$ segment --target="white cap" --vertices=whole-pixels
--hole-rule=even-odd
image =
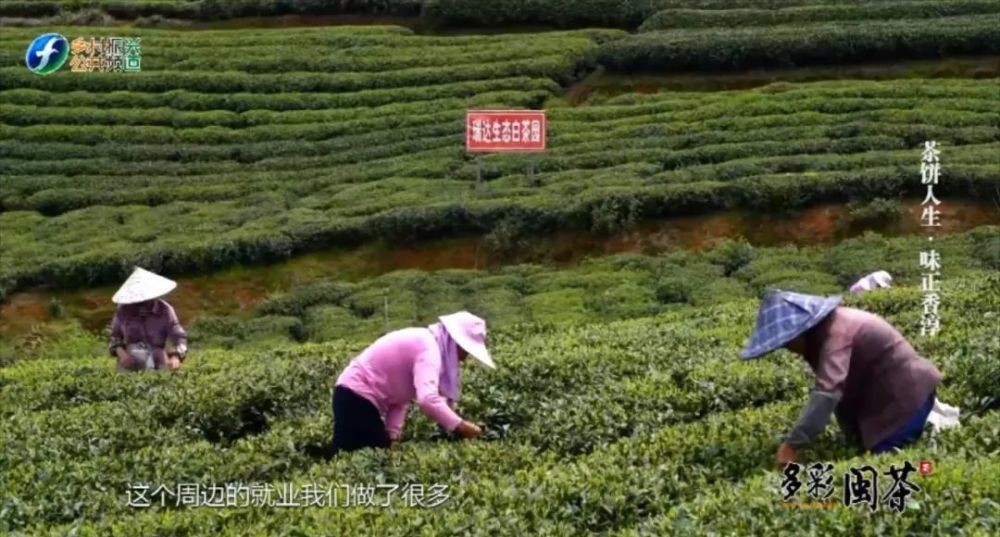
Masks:
[[[123,305],[142,302],[159,298],[169,293],[177,286],[176,282],[141,268],[137,267],[112,298],[112,302]]]

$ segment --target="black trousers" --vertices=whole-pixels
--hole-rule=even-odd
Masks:
[[[345,387],[337,385],[334,390],[332,403],[333,409],[333,454],[343,451],[353,451],[365,448],[389,448],[390,440],[384,423],[378,410],[371,402]]]

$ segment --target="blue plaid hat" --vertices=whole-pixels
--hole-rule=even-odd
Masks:
[[[842,300],[842,296],[823,297],[778,290],[768,292],[763,299],[759,309],[755,328],[748,344],[741,354],[743,359],[757,358],[781,347],[820,322],[836,308]]]

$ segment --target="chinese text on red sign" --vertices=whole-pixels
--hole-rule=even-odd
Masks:
[[[544,151],[546,147],[546,117],[544,111],[508,111],[481,110],[467,112],[466,149],[471,152],[523,152]]]

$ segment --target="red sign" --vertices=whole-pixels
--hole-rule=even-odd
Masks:
[[[466,144],[468,152],[537,152],[546,150],[546,115],[544,111],[524,110],[469,110],[466,116]]]
[[[919,464],[919,473],[922,475],[927,475],[933,472],[933,462],[930,460],[922,459]]]

